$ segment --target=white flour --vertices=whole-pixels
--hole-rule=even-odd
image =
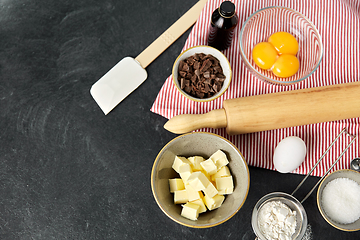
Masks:
[[[265,237],[269,240],[292,240],[291,236],[295,233],[296,225],[296,212],[291,210],[288,206],[283,203],[279,201],[272,201],[265,204],[260,210],[258,214],[258,223],[261,231]]]

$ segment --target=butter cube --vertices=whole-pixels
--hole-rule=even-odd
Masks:
[[[215,179],[216,183],[217,191],[218,189],[219,194],[223,195],[225,194],[229,194],[233,193],[234,186],[233,184],[233,180],[232,176],[228,176],[230,177],[225,177],[217,178]]]
[[[183,172],[179,173],[180,176],[184,183],[185,184],[189,183],[188,182],[188,178],[191,176],[192,172],[192,171],[188,172]]]
[[[226,166],[222,166],[224,167],[220,168],[220,170],[218,170],[215,174],[211,175],[211,180],[214,181],[215,181],[216,178],[231,176],[229,168]]]
[[[177,156],[176,156],[173,163],[172,168],[178,173],[180,173],[180,169],[179,171],[180,166],[184,165],[185,164],[190,164],[188,165],[192,164],[186,159],[188,158]]]
[[[210,181],[210,176],[205,170],[201,170],[201,171]]]
[[[189,163],[184,163],[177,168],[177,169],[180,176],[184,183],[185,184],[187,184],[187,180],[190,176],[192,173],[193,172],[191,167]]]
[[[202,169],[201,165],[199,164],[205,160],[202,156],[195,156],[193,157],[189,157],[188,159],[191,163],[191,164],[193,171],[201,171]]]
[[[191,172],[191,173],[193,172],[191,167],[190,164],[185,163],[185,164],[182,165],[178,167],[179,174],[185,172]]]
[[[174,203],[176,204],[180,204],[188,202],[188,200],[187,191],[185,190],[177,190],[179,191],[174,191]]]
[[[205,204],[209,210],[213,210],[220,207],[222,204],[225,198],[223,195],[216,195],[213,197],[212,198],[206,195],[205,195],[203,199]]]
[[[187,184],[185,186],[186,192],[187,190],[188,201],[193,201],[199,199],[200,199],[204,196],[203,195],[201,191],[196,191],[191,185]]]
[[[215,153],[211,155],[209,159],[211,159],[215,164],[217,168],[217,170],[221,169],[222,167],[227,165],[229,162],[226,155],[223,151],[219,150],[215,152]]]
[[[172,194],[174,191],[183,190],[185,189],[185,187],[182,179],[178,178],[173,178],[175,179],[169,179],[170,191]]]
[[[206,177],[204,173],[200,172],[193,172],[187,180],[187,183],[191,185],[196,191],[200,191],[205,189],[208,185],[210,182],[208,178]]]
[[[217,171],[217,167],[214,162],[210,159],[209,159],[207,160],[206,160],[200,163],[200,164],[204,171],[206,171],[208,175],[212,175],[216,173]]]
[[[199,216],[199,212],[200,206],[194,203],[188,202],[181,207],[183,207],[181,212],[181,216],[182,216],[191,220],[197,220],[198,216]]]
[[[207,211],[207,209],[204,202],[202,198],[198,199],[190,202],[193,203],[194,203],[200,206],[199,211],[199,213],[202,213]]]
[[[218,191],[212,183],[210,182],[208,185],[203,191],[205,194],[206,195],[209,197],[213,197],[218,194]]]

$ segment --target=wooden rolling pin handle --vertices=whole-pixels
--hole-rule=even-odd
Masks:
[[[226,128],[227,124],[226,114],[224,109],[216,109],[204,114],[187,114],[179,115],[175,116],[164,125],[164,128],[169,131],[174,133],[179,134],[190,132],[198,129],[207,127],[212,128]]]

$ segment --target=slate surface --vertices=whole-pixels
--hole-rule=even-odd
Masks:
[[[90,86],[126,55],[135,57],[194,4],[196,0],[169,1],[163,0],[152,1],[96,0],[0,0],[0,239],[12,240],[23,239],[49,240],[54,239],[255,239],[250,222],[252,209],[259,198],[272,191],[281,191],[291,193],[304,176],[286,174],[250,167],[251,185],[247,200],[243,207],[233,218],[219,226],[209,229],[191,229],[172,222],[157,206],[151,192],[150,175],[153,162],[157,154],[166,143],[176,136],[162,129],[166,119],[150,112],[150,108],[167,76],[171,73],[172,64],[183,47],[189,31],[182,36],[147,68],[148,79],[106,117],[89,94]],[[316,192],[304,202],[312,232],[312,239],[359,239],[359,233],[347,233],[334,229],[323,220],[316,206]],[[299,192],[300,198],[306,194],[319,178],[311,177]]]

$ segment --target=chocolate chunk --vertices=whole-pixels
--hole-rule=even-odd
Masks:
[[[223,82],[226,78],[225,75],[221,74],[217,74],[215,78],[215,80],[219,82]]]
[[[212,64],[210,60],[208,59],[206,59],[203,63],[200,69],[200,70],[202,73],[209,69],[209,68]]]
[[[204,84],[206,84],[211,85],[211,79],[205,79]]]
[[[194,59],[194,56],[190,56],[187,60],[187,62],[191,67],[196,61],[196,59]]]
[[[185,78],[181,78],[180,81],[180,88],[183,89],[185,88]]]
[[[210,78],[210,73],[211,72],[207,71],[205,72],[204,72],[203,76],[206,78]]]
[[[205,95],[205,93],[201,92],[196,92],[197,97],[199,98],[203,98]]]
[[[215,93],[219,92],[223,85],[223,83],[226,78],[221,67],[219,60],[210,54],[197,53],[179,62],[178,78],[180,79],[180,86],[185,92],[194,97],[201,98],[207,98],[212,97]]]
[[[219,92],[219,91],[221,88],[216,82],[213,86],[213,88],[216,93]]]
[[[196,75],[192,75],[190,80],[192,81],[190,82],[196,83],[197,79],[198,79]]]
[[[182,69],[185,62],[182,60],[179,62],[179,68],[178,66],[180,72],[181,68]]]
[[[222,75],[223,72],[221,66],[214,66],[214,72],[217,73],[221,73]]]
[[[189,65],[185,62],[184,64],[183,62],[182,68],[180,70],[187,72],[190,70]]]
[[[200,69],[200,63],[201,62],[197,61],[193,64],[194,69],[196,70]]]
[[[186,77],[187,72],[185,71],[179,71],[179,75],[184,78],[185,77]]]
[[[200,73],[201,75],[200,70],[196,69],[194,72],[195,74],[198,78],[199,80],[200,78]]]

